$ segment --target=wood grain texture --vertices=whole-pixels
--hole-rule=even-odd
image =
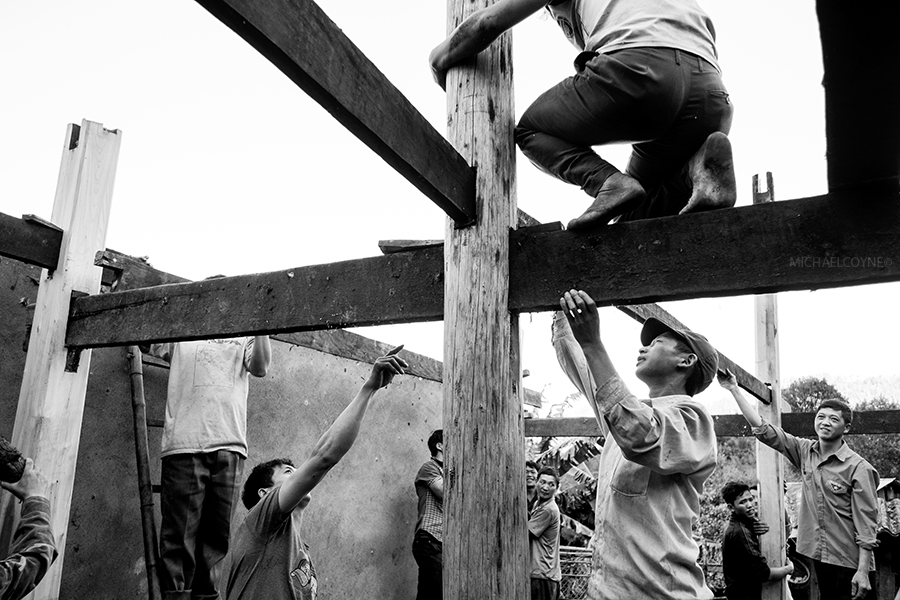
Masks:
[[[509,282],[509,231],[517,222],[513,136],[511,33],[507,32],[473,60],[449,71],[447,81],[448,137],[476,172],[476,226],[460,230],[448,221],[444,251],[446,276],[444,306],[444,362],[443,413],[445,444],[444,464],[443,597],[447,600],[505,600],[528,597],[527,559],[528,555],[524,468],[525,461],[517,318],[510,315],[508,304]],[[486,6],[489,0],[450,0],[447,9],[449,31],[470,13]]]
[[[57,269],[59,256],[63,233],[59,228],[35,219],[19,219],[0,212],[0,256],[11,258],[29,264],[49,269]]]
[[[539,233],[518,238],[510,247],[510,309],[514,311],[554,310],[563,291],[574,287],[588,292],[599,305],[646,304],[660,301],[847,286],[900,280],[900,194],[879,192],[865,195],[839,194],[611,225],[590,234],[577,235],[567,231]]]
[[[348,129],[443,210],[461,227],[474,221],[474,174],[468,164],[327,16],[312,0],[197,0],[200,4],[254,47]]]
[[[101,124],[83,121],[81,126],[69,125],[64,143],[52,219],[63,228],[59,267],[50,277],[46,270],[42,272],[12,439],[13,444],[33,459],[50,483],[51,527],[57,539],[59,556],[31,597],[41,600],[58,598],[63,566],[87,383],[91,360],[91,351],[82,351],[76,372],[66,371],[68,353],[64,343],[67,317],[72,294],[99,293],[101,270],[93,265],[94,254],[104,247],[121,136],[119,132],[106,130]],[[6,526],[17,511],[10,503],[10,494],[4,494],[1,512]]]

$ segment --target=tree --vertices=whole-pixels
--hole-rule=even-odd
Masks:
[[[863,434],[853,435],[853,428],[851,423],[850,433],[846,438],[849,446],[869,462],[878,472],[881,477],[900,477],[900,434]],[[863,400],[856,405],[853,412],[883,410],[900,410],[900,403],[882,396],[876,396],[875,398]]]
[[[794,381],[782,391],[782,398],[797,412],[814,412],[821,401],[830,398],[836,398],[847,402],[846,398],[832,385],[822,378],[812,377],[803,377]]]

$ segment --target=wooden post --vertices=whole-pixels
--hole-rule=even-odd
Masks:
[[[12,440],[24,455],[32,457],[36,466],[50,481],[51,524],[60,554],[31,597],[36,600],[58,598],[60,585],[71,499],[73,490],[91,352],[87,349],[78,356],[67,353],[64,341],[70,301],[73,294],[95,294],[99,292],[102,269],[93,265],[95,253],[104,249],[121,134],[117,131],[108,131],[100,124],[84,120],[81,126],[70,124],[67,129],[51,222],[64,230],[58,267],[51,275],[43,269],[36,304]],[[1,512],[4,529],[16,521],[18,509],[5,493]]]
[[[460,230],[448,219],[445,244],[444,355],[443,417],[445,441],[445,488],[443,538],[443,587],[445,600],[508,600],[528,597],[526,506],[524,480],[524,432],[518,351],[510,352],[518,319],[508,311],[509,275],[509,230],[516,222],[512,84],[511,32],[506,32],[472,63],[450,70],[447,82],[448,138],[476,172],[476,225]],[[489,0],[448,0],[449,31],[456,27],[468,14],[487,5]]]
[[[760,537],[760,549],[771,567],[785,565],[785,521],[783,463],[781,454],[757,441],[756,446],[757,474],[759,485],[759,514],[762,521],[770,526],[769,532]],[[781,403],[777,311],[776,296],[772,293],[755,297],[756,337],[756,376],[772,386],[771,404],[757,403],[758,410],[763,419],[777,426],[781,426]],[[786,582],[780,581],[763,584],[762,600],[785,600]],[[760,194],[758,176],[753,177],[754,204],[774,201],[772,173],[767,173],[767,191]]]

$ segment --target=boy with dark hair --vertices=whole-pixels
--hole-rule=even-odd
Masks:
[[[641,332],[635,375],[649,387],[648,399],[638,399],[622,382],[602,341],[596,305],[587,293],[572,289],[559,301],[566,320],[557,320],[553,339],[562,365],[591,404],[606,441],[602,451],[597,486],[593,568],[587,594],[591,600],[656,600],[660,598],[712,599],[713,595],[697,562],[700,550],[691,532],[699,517],[703,485],[716,466],[716,440],[713,420],[706,408],[691,396],[704,390],[715,377],[719,354],[704,336],[685,329],[674,329],[654,318],[647,319]]]
[[[814,421],[816,441],[796,437],[763,420],[742,394],[732,373],[718,374],[719,383],[731,393],[758,440],[783,454],[803,474],[798,522],[797,552],[811,559],[816,572],[822,600],[860,600],[867,597],[873,588],[873,555],[876,539],[878,475],[874,468],[847,445],[842,437],[850,430],[852,411],[846,403],[837,399],[826,399],[818,406]]]
[[[395,375],[403,373],[408,364],[396,355],[403,347],[399,346],[375,362],[367,380],[354,398],[317,442],[311,455],[298,467],[283,459],[274,460],[255,468],[245,484],[242,499],[250,511],[238,531],[232,549],[232,561],[225,596],[226,600],[316,600],[317,578],[307,545],[300,534],[303,512],[310,502],[310,493],[351,448],[356,438],[370,402],[378,390],[389,385]]]
[[[534,461],[528,460],[525,466],[526,495],[528,512],[530,512],[534,505],[537,495],[537,482],[539,467]]]
[[[732,481],[725,484],[721,493],[723,500],[728,506],[731,512],[731,519],[725,530],[722,543],[723,573],[726,585],[725,593],[728,600],[760,600],[762,592],[762,582],[780,580],[793,572],[793,565],[789,562],[784,566],[770,568],[760,551],[758,537],[755,532],[756,524],[755,500],[749,486],[741,482]]]
[[[529,515],[528,526],[530,550],[530,578],[531,600],[558,600],[561,577],[559,554],[560,522],[560,512],[555,500],[559,479],[557,472],[553,468],[545,467],[538,472],[536,491],[537,495],[535,504]]]
[[[442,561],[443,481],[443,430],[439,429],[432,432],[427,444],[432,457],[419,468],[414,484],[418,499],[418,513],[412,551],[419,569],[416,600],[442,599]]]

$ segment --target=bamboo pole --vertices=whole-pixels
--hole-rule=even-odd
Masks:
[[[158,549],[157,534],[154,511],[154,504],[150,468],[146,404],[144,392],[142,362],[142,354],[138,346],[129,346],[127,353],[132,393],[133,424],[138,482],[145,563],[148,585],[149,600],[159,600],[161,594],[157,570]]]

